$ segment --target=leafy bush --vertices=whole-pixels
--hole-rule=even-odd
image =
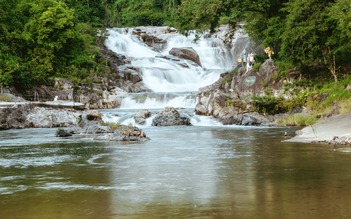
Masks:
[[[271,115],[279,113],[286,112],[287,109],[286,108],[284,105],[284,98],[280,97],[277,98],[271,95],[261,96],[256,96],[256,95],[252,97],[252,103],[254,106],[256,111],[257,111],[260,113],[267,114],[271,114]]]

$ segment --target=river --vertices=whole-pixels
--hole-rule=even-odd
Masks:
[[[225,126],[151,127],[144,128],[151,140],[143,143],[93,142],[90,136],[80,136],[64,139],[53,137],[56,129],[33,129],[0,131],[0,218],[172,218],[349,218],[351,214],[351,192],[348,188],[351,182],[350,166],[351,158],[349,154],[335,152],[331,146],[282,142],[285,138],[283,132],[288,131],[291,136],[294,130],[281,128]]]
[[[144,45],[132,32],[119,29],[111,29],[105,45],[112,50],[130,58],[130,69],[139,69],[145,85],[151,92],[128,94],[122,102],[120,109],[102,110],[104,121],[136,125],[132,115],[139,109],[148,109],[153,115],[142,128],[151,140],[141,143],[105,142],[94,141],[92,136],[79,135],[67,138],[55,138],[55,129],[28,129],[0,131],[0,218],[31,218],[69,219],[74,218],[90,219],[99,218],[105,219],[174,218],[271,218],[351,218],[351,192],[348,188],[351,183],[351,175],[348,170],[351,165],[351,154],[336,152],[332,146],[281,142],[286,139],[284,131],[291,137],[296,129],[288,128],[225,126],[208,117],[194,115],[198,88],[215,83],[220,74],[233,68],[235,59],[245,50],[248,41],[246,36],[238,34],[243,40],[233,40],[235,47],[229,48],[217,38],[203,38],[194,44],[194,36],[189,38],[173,33],[167,36],[160,33],[160,37],[168,40],[168,46],[162,51],[157,52]],[[151,122],[156,113],[166,106],[176,107],[190,117],[192,126],[164,127],[152,127]],[[171,46],[194,48],[200,56],[202,67],[184,60],[165,59]]]

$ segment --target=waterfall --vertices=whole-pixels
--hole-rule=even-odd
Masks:
[[[218,80],[221,74],[232,69],[236,66],[236,59],[245,48],[236,49],[234,45],[238,43],[238,39],[248,39],[248,37],[238,32],[234,35],[232,42],[232,46],[225,45],[223,41],[224,34],[207,35],[207,37],[197,37],[195,31],[187,36],[172,32],[165,33],[161,27],[148,27],[143,30],[147,31],[147,35],[152,35],[166,43],[157,49],[149,46],[141,39],[140,34],[135,34],[136,28],[131,28],[127,29],[121,28],[108,29],[107,38],[105,42],[106,47],[117,54],[123,55],[130,61],[130,65],[141,70],[143,85],[152,92],[141,93],[137,94],[129,94],[122,102],[121,109],[160,109],[167,106],[171,106],[179,108],[194,109],[196,102],[196,93],[199,88],[212,84]],[[170,55],[169,52],[172,48],[185,48],[183,47],[191,48],[196,51],[200,60],[201,66],[189,60],[183,59]]]

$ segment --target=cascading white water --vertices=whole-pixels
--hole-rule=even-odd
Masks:
[[[142,81],[145,86],[154,92],[149,93],[131,94],[122,101],[121,109],[159,109],[168,106],[191,109],[195,108],[196,102],[196,93],[199,88],[212,84],[218,80],[221,73],[231,70],[236,64],[236,59],[242,51],[238,51],[225,45],[220,35],[196,38],[195,32],[186,36],[176,33],[165,33],[155,26],[148,30],[148,34],[154,36],[167,42],[159,52],[144,43],[140,36],[134,34],[134,29],[122,29],[120,28],[108,29],[108,37],[105,43],[107,48],[118,54],[126,56],[131,61],[130,65],[141,70]],[[173,48],[183,48],[190,47],[194,49],[199,56],[201,67],[189,60],[185,60],[169,55],[169,51]],[[232,46],[234,45],[238,34],[233,40]]]
[[[195,33],[186,37],[180,34],[164,34],[161,36],[167,40],[167,46],[160,52],[156,52],[145,44],[135,35],[133,35],[133,28],[127,32],[123,29],[108,29],[108,37],[106,41],[106,46],[111,50],[119,54],[124,55],[132,60],[130,65],[141,68],[145,86],[155,92],[175,92],[196,91],[201,87],[214,83],[219,78],[219,74],[232,69],[235,63],[234,57],[230,50],[224,44],[220,38],[199,38],[195,43]],[[165,56],[169,56],[169,51],[173,48],[179,48],[181,47],[191,47],[198,53],[202,67],[195,65],[189,61],[185,60],[181,62],[163,58]]]

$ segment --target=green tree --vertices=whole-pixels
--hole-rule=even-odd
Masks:
[[[74,15],[73,10],[70,10],[64,2],[53,0],[37,0],[35,1],[25,2],[20,6],[28,10],[29,18],[27,22],[25,23],[23,31],[20,37],[25,41],[27,50],[26,53],[28,62],[25,70],[30,74],[30,78],[33,83],[39,83],[46,80],[49,77],[54,75],[57,70],[55,64],[56,58],[56,54],[63,50],[69,40],[74,37]]]
[[[329,18],[328,9],[328,5],[334,1],[322,0],[324,1],[316,0],[293,0],[288,3],[284,9],[288,14],[286,19],[284,31],[282,35],[282,45],[281,50],[286,59],[290,59],[294,64],[307,65],[313,63],[317,63],[324,64],[330,71],[334,77],[337,82],[336,67],[335,49],[330,40],[334,38],[333,33],[334,24]]]
[[[334,26],[333,33],[333,37],[329,39],[329,44],[335,48],[333,52],[335,53],[339,65],[346,65],[351,63],[351,40],[350,42],[351,36],[351,13],[350,15],[351,7],[351,0],[336,0],[335,4],[331,5],[328,12],[330,18],[333,22]]]
[[[165,17],[162,10],[162,5],[159,1],[151,0],[117,0],[114,5],[117,11],[117,15],[114,17],[117,17],[117,22],[119,26],[130,26],[151,25],[162,25],[164,21]]]

